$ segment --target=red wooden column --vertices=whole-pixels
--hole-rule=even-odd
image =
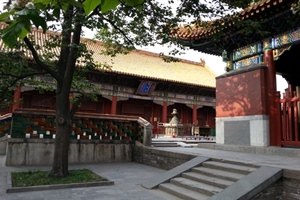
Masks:
[[[192,118],[192,122],[193,124],[197,124],[197,105],[193,105],[193,109]]]
[[[268,69],[267,78],[267,83],[268,102],[269,120],[270,140],[270,145],[273,146],[280,146],[281,141],[280,128],[279,123],[280,125],[280,119],[278,107],[276,104],[276,73],[275,64],[273,56],[273,50],[271,49],[266,49],[264,52],[264,62]]]
[[[13,112],[18,108],[20,108],[20,101],[19,103],[21,96],[21,86],[20,86],[16,88],[14,92],[14,97],[13,99],[14,103],[12,107],[12,112]]]
[[[117,104],[117,96],[112,96],[111,110],[111,114],[115,115],[116,114]]]
[[[162,123],[167,123],[167,102],[165,101],[163,102],[162,117]]]

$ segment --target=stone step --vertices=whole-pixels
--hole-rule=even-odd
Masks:
[[[232,172],[224,171],[216,169],[207,168],[207,167],[202,166],[200,167],[196,167],[192,168],[192,172],[194,172],[218,178],[230,181],[234,181],[234,182],[244,177],[246,175]]]
[[[205,175],[204,174],[200,174],[195,172],[187,172],[182,174],[182,177],[188,178],[192,180],[198,181],[204,183],[221,188],[223,188],[223,189],[234,183],[233,181],[230,181],[214,177]]]
[[[210,198],[209,200],[225,200],[246,199],[251,199],[256,195],[281,178],[283,173],[283,170],[278,168],[263,166],[252,172],[244,177],[223,190]]]
[[[159,184],[169,182],[172,178],[180,176],[180,174],[181,174],[188,171],[192,168],[198,166],[202,165],[200,164],[202,163],[208,160],[209,160],[209,158],[198,156],[170,170],[158,175],[153,177],[145,183],[142,184],[142,187],[149,189],[151,189],[155,188],[159,186]]]
[[[181,187],[198,192],[199,192],[208,196],[212,196],[218,193],[224,189],[214,186],[210,185],[200,182],[199,182],[189,179],[182,177],[178,177],[176,178],[171,179],[171,183],[172,183]]]
[[[209,198],[210,196],[204,194],[191,190],[175,185],[171,183],[164,183],[159,185],[159,189],[161,189],[162,190],[185,200],[205,200]]]
[[[260,167],[258,166],[256,166],[250,163],[243,163],[235,161],[220,159],[212,158],[214,159],[210,159],[210,161],[213,161],[218,162],[231,164],[243,166],[252,167],[257,169],[258,168]]]
[[[217,169],[226,171],[231,172],[244,174],[246,175],[252,172],[258,168],[256,168],[248,166],[234,164],[230,163],[214,161],[207,161],[203,163],[202,162],[202,166],[213,169]]]
[[[157,188],[155,189],[150,190],[150,192],[154,193],[154,194],[167,200],[184,200],[184,199],[171,194],[160,189]]]

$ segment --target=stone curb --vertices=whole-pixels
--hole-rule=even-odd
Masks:
[[[222,191],[207,199],[208,200],[248,200],[252,199],[253,197],[261,192],[269,186],[274,183],[282,177],[283,171],[283,170],[279,168],[263,166],[254,171],[226,188]]]
[[[62,189],[77,188],[88,187],[105,186],[114,185],[114,182],[112,181],[104,181],[94,182],[80,183],[64,184],[46,185],[39,186],[21,187],[12,187],[11,174],[11,172],[9,172],[7,176],[7,186],[6,193],[16,193],[21,192],[38,191],[47,190]]]

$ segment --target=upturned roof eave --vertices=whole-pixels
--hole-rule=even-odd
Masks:
[[[217,41],[219,47],[213,47],[216,43],[212,41],[209,41],[216,33],[221,32],[225,32],[232,29],[235,25],[235,24],[225,20],[226,24],[223,29],[219,30],[210,29],[204,30],[189,30],[189,32],[184,32],[186,31],[182,30],[177,34],[173,34],[175,36],[171,38],[175,39],[183,45],[195,50],[205,53],[213,55],[221,56],[224,49],[226,49],[225,43],[222,47],[222,42],[220,45],[220,41]],[[286,9],[289,8],[288,6],[291,0],[263,0],[251,5],[235,16],[241,20],[245,20],[253,18],[257,18],[268,14],[270,10],[279,5],[280,6]],[[280,9],[275,12],[282,12],[282,9]]]

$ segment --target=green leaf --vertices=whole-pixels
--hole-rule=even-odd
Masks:
[[[31,25],[29,21],[28,20],[25,24],[24,22],[24,27],[21,32],[19,36],[20,39],[24,39],[31,30]]]
[[[85,14],[87,15],[94,10],[97,6],[101,4],[102,1],[100,0],[85,0],[83,3],[84,11],[85,9]]]
[[[58,20],[60,16],[60,9],[59,8],[55,8],[53,11],[53,16],[57,18]]]
[[[139,6],[143,4],[144,0],[125,0],[126,3],[131,6],[135,7]]]
[[[25,8],[17,12],[15,12],[16,15],[25,16],[26,16],[30,15],[33,10],[34,9],[31,9]]]
[[[136,8],[137,9],[141,11],[143,7],[144,0],[125,0],[126,3],[131,6]]]
[[[49,4],[53,1],[51,0],[34,0],[34,4],[38,3],[46,5],[47,4]]]
[[[40,25],[44,32],[47,30],[47,24],[44,18],[43,18],[39,16],[35,17],[37,18],[32,18],[31,20],[36,27],[37,28],[39,28]]]
[[[1,37],[3,41],[8,47],[13,48],[15,44],[16,43],[18,38],[22,33],[23,30],[25,26],[25,25],[22,21],[20,22],[15,22],[9,25],[10,26],[2,30],[3,34],[1,34]]]
[[[15,10],[10,10],[12,11],[1,13],[0,16],[0,21],[2,21],[7,18],[7,17],[15,12]]]
[[[72,5],[76,7],[81,8],[83,7],[82,4],[75,0],[69,0],[70,5]]]
[[[20,39],[24,39],[28,33],[29,31],[25,28],[23,28],[19,36]]]
[[[101,7],[101,12],[104,13],[105,13],[111,10],[116,8],[120,3],[120,1],[118,0],[102,0]]]
[[[39,16],[39,13],[34,9],[28,9],[26,8],[22,10],[15,13],[16,14],[22,17],[23,20],[27,21],[31,20],[36,27],[37,28],[39,28],[40,25],[45,33],[47,26],[45,19],[43,17]]]

